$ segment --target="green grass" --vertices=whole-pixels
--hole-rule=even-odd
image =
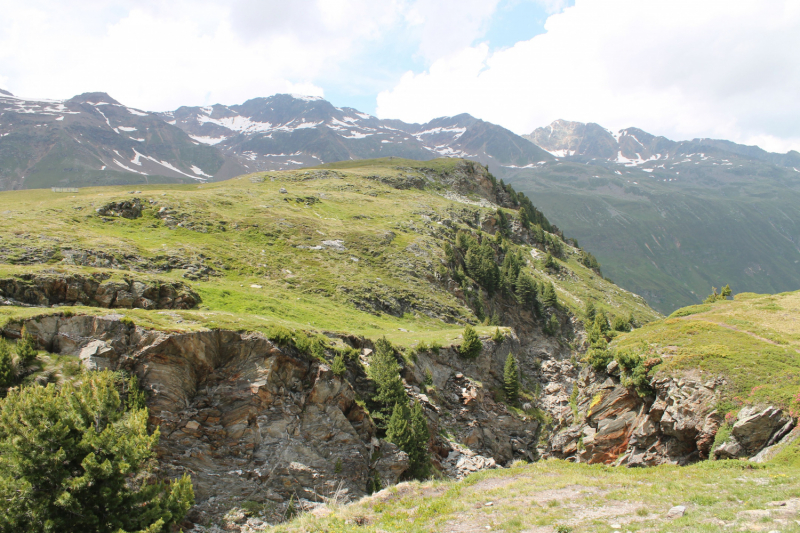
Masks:
[[[772,295],[737,294],[736,299],[695,306],[677,311],[667,319],[652,323],[616,339],[615,345],[658,354],[664,361],[656,370],[660,373],[678,375],[690,373],[696,376],[723,377],[727,382],[724,391],[724,400],[737,408],[743,405],[769,403],[789,410],[795,417],[800,411],[800,339],[800,292]]]
[[[458,527],[511,532],[529,531],[537,527],[554,528],[559,525],[577,532],[611,532],[614,524],[624,524],[623,530],[660,532],[675,531],[718,531],[730,527],[748,526],[752,523],[738,512],[753,509],[773,509],[768,502],[798,497],[800,493],[800,469],[778,465],[755,466],[741,461],[708,462],[686,467],[662,466],[644,469],[630,469],[570,463],[554,460],[473,474],[461,482],[436,482],[401,484],[347,506],[335,506],[303,516],[272,529],[274,533],[327,532],[400,532],[459,531]],[[668,510],[675,505],[686,505],[686,516],[673,520],[665,519]],[[795,523],[783,526],[776,522],[772,528],[784,531],[800,531]]]
[[[410,175],[431,177],[455,171],[458,160],[444,159],[425,162],[385,159],[326,165],[337,170],[308,170],[258,173],[223,182],[199,185],[139,185],[134,195],[130,187],[85,188],[74,194],[57,194],[44,189],[0,193],[0,265],[0,276],[26,272],[109,273],[115,278],[126,276],[187,282],[203,299],[199,309],[171,312],[116,310],[143,326],[173,331],[219,328],[262,331],[274,325],[307,330],[345,332],[374,338],[383,335],[402,346],[435,341],[445,345],[458,339],[465,322],[476,323],[474,313],[432,276],[443,257],[442,246],[478,212],[492,211],[442,198],[435,180],[427,190],[393,188],[391,184]],[[528,268],[533,277],[554,281],[566,308],[578,315],[589,297],[613,314],[634,313],[643,323],[659,317],[639,298],[613,286],[577,262],[577,251],[569,249],[562,274],[558,278],[541,270],[533,259]],[[94,210],[109,202],[135,197],[141,198],[146,208],[141,219],[101,219]],[[63,259],[76,249],[115,260],[124,268],[114,269],[68,265]],[[174,260],[211,267],[217,273],[204,281],[188,282],[180,269],[165,271],[164,266]],[[59,310],[0,308],[0,321]],[[167,206],[186,227],[169,228],[157,215],[159,209]],[[343,241],[344,252],[331,247],[312,249],[332,240]],[[101,314],[113,311],[76,307],[75,312]]]

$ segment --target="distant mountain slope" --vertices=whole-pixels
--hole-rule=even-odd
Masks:
[[[539,128],[527,137],[558,157],[557,161],[525,169],[509,169],[503,177],[526,194],[569,236],[574,237],[600,260],[604,273],[627,289],[642,295],[659,311],[667,313],[679,307],[699,302],[714,287],[730,283],[737,291],[776,292],[800,289],[800,164],[793,163],[800,153],[772,154],[757,148],[708,139],[676,142],[630,127],[615,135],[597,125],[558,121],[545,128]]]
[[[180,129],[165,123],[155,115],[124,106],[104,93],[87,93],[65,101],[23,99],[6,94],[0,96],[0,189],[98,185],[126,183],[203,181],[216,176],[231,176],[241,173],[242,169],[230,164],[214,149],[193,141]]]
[[[265,98],[252,99],[239,106],[180,107],[177,111],[160,114],[166,121],[182,129],[196,141],[215,146],[227,156],[238,159],[249,170],[279,170],[346,160],[392,156],[423,160],[443,156],[464,157],[489,165],[492,170],[500,170],[504,166],[524,166],[554,159],[551,155],[504,128],[475,118],[467,114],[439,118],[425,124],[410,124],[395,120],[382,120],[351,108],[338,108],[320,98],[280,94]]]
[[[595,123],[585,123],[557,120],[546,127],[538,128],[530,134],[522,136],[555,156],[561,158],[604,160],[631,165],[645,165],[645,168],[664,168],[668,165],[675,165],[675,159],[682,159],[686,155],[700,153],[710,158],[725,158],[732,155],[751,160],[759,161],[780,166],[800,168],[800,153],[793,151],[783,154],[770,153],[756,146],[739,145],[730,141],[710,139],[706,138],[675,142],[661,136],[655,136],[637,128],[625,128],[615,134]]]

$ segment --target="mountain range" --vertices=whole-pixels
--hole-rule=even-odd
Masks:
[[[705,139],[674,141],[631,127],[614,133],[597,124],[559,120],[523,136],[466,114],[437,118],[423,125],[379,118],[348,107],[338,108],[322,98],[281,94],[228,106],[182,107],[170,112],[153,113],[125,106],[104,93],[86,93],[64,101],[19,98],[3,90],[0,94],[0,189],[10,189],[124,184],[205,182],[223,180],[248,172],[294,169],[341,161],[386,157],[428,160],[439,157],[457,157],[477,161],[527,195],[546,216],[600,259],[604,274],[627,289],[645,296],[650,304],[663,313],[700,301],[713,285],[732,284],[738,291],[777,292],[800,288],[800,153],[777,154],[723,140]]]

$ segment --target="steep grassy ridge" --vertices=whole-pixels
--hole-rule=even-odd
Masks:
[[[75,194],[59,194],[44,190],[0,193],[0,262],[8,264],[3,274],[43,272],[108,272],[114,275],[179,281],[186,276],[204,301],[198,310],[161,312],[141,310],[121,310],[143,326],[182,330],[219,327],[255,331],[276,323],[296,328],[338,331],[369,336],[391,335],[397,343],[412,343],[420,333],[447,343],[459,335],[465,321],[476,323],[476,316],[438,274],[444,243],[453,241],[458,228],[481,234],[477,222],[496,213],[481,197],[447,200],[448,182],[475,179],[473,164],[451,159],[428,162],[385,160],[334,165],[335,169],[261,173],[209,185],[145,185],[135,192],[125,188],[86,188]],[[580,251],[568,246],[557,275],[541,269],[542,252],[518,243],[528,260],[527,271],[538,280],[552,280],[566,309],[576,314],[590,298],[611,314],[632,315],[642,324],[658,316],[641,299],[612,285],[579,263]],[[142,217],[134,219],[99,215],[96,210],[109,203],[141,198]],[[32,314],[34,309],[0,308],[5,317]],[[91,309],[91,313],[109,313],[108,309]],[[512,220],[517,211],[506,210]]]
[[[733,299],[679,309],[665,320],[654,322],[621,337],[615,342],[616,346],[659,355],[664,360],[656,372],[676,375],[686,373],[697,375],[720,376],[726,378],[726,398],[720,408],[724,411],[736,411],[743,405],[768,403],[789,410],[795,418],[800,412],[800,291],[773,295],[739,294]]]
[[[605,275],[627,289],[644,296],[653,307],[666,314],[680,307],[700,302],[713,286],[729,283],[735,291],[769,293],[800,289],[800,174],[791,168],[775,167],[760,161],[711,159],[695,154],[666,168],[654,167],[660,162],[651,162],[646,170],[609,163],[560,161],[527,169],[511,170],[507,180],[534,200],[551,221],[575,238],[600,260]]]

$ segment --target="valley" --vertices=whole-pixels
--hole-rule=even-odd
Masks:
[[[262,171],[219,182],[86,188],[64,193],[37,189],[0,193],[0,328],[18,352],[26,341],[37,345],[36,364],[20,376],[28,383],[80,383],[93,370],[109,369],[138,377],[152,424],[160,427],[158,477],[166,480],[191,475],[195,503],[180,526],[196,532],[282,530],[466,531],[476,527],[509,531],[614,530],[614,523],[655,532],[700,521],[707,528],[794,516],[798,373],[797,293],[770,295],[746,294],[680,310],[665,318],[641,298],[601,277],[591,256],[560,233],[530,200],[472,161],[446,158],[418,162],[391,157],[287,171]],[[426,420],[425,458],[435,481],[410,482],[413,450],[391,436],[382,375],[388,375]],[[654,476],[675,478],[664,490],[653,488],[647,513],[638,486],[651,487]],[[687,517],[666,521],[667,510],[683,504]],[[769,501],[788,501],[785,514],[772,513]],[[752,490],[746,500],[737,484],[752,477]],[[712,481],[719,497],[703,499]],[[513,510],[530,501],[523,516]]]

